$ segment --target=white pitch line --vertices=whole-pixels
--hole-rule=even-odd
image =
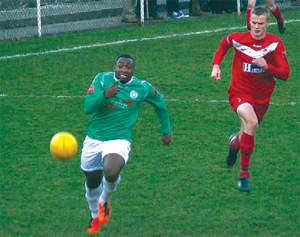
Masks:
[[[0,93],[0,98],[5,98],[3,97],[12,98],[38,98],[36,99],[43,98],[65,99],[82,98],[84,98],[87,96],[85,95],[69,95],[71,96],[65,95],[56,95],[58,96],[52,95],[44,95],[40,96],[34,95],[10,95],[2,93],[1,95]],[[172,99],[165,98],[165,101],[174,102],[189,102],[208,103],[228,103],[228,100],[218,100],[214,99],[205,101],[198,98],[184,99],[180,99],[170,98]],[[298,102],[292,102],[282,103],[270,102],[271,105],[279,106],[292,105],[292,106],[297,105],[300,103]]]
[[[194,32],[190,32],[181,34],[177,34],[165,35],[153,37],[148,37],[132,39],[129,39],[104,43],[100,43],[87,45],[77,46],[69,48],[65,48],[54,50],[50,50],[38,52],[34,52],[23,54],[10,55],[6,56],[1,56],[0,59],[1,60],[17,58],[33,56],[37,56],[44,55],[52,53],[58,53],[62,52],[75,51],[90,48],[105,47],[103,46],[115,45],[124,44],[134,42],[139,42],[153,40],[165,39],[172,38],[188,36],[215,33],[225,31],[229,31],[243,29],[247,27],[245,26],[238,26],[236,27],[221,28],[219,29],[213,30],[209,30]],[[300,22],[300,19],[292,19],[290,20],[286,20],[285,22],[286,24],[296,22]],[[272,23],[269,25],[274,25],[278,23]]]

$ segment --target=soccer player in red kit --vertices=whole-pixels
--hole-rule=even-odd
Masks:
[[[286,81],[290,75],[290,70],[283,44],[277,36],[267,33],[267,28],[269,25],[269,20],[270,12],[266,7],[260,6],[252,8],[251,15],[251,31],[240,33],[235,32],[222,39],[216,52],[213,59],[213,67],[211,75],[213,80],[218,81],[221,79],[220,65],[229,48],[234,47],[235,53],[232,68],[232,77],[230,86],[228,92],[229,103],[233,109],[241,119],[241,127],[239,133],[230,137],[230,145],[228,154],[226,160],[228,166],[231,167],[235,164],[239,150],[241,151],[241,158],[240,162],[241,168],[239,175],[238,187],[240,191],[250,191],[250,173],[249,169],[251,156],[254,148],[254,137],[257,131],[259,125],[262,121],[264,115],[268,109],[270,101],[276,82],[274,77]]]
[[[275,3],[275,0],[266,0],[268,9],[275,17],[276,18],[280,34],[284,34],[286,28],[283,17],[279,8]],[[247,27],[250,31],[251,26],[250,19],[250,15],[251,11],[255,5],[257,1],[258,0],[248,0],[248,2],[246,14]]]

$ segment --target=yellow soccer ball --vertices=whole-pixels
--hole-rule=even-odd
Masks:
[[[52,137],[50,144],[50,150],[53,156],[59,160],[66,160],[70,159],[76,155],[78,148],[78,144],[76,139],[71,133],[67,132],[59,132]]]

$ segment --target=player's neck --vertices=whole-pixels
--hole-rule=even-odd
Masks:
[[[256,40],[260,40],[264,38],[265,38],[266,34],[265,32],[265,34],[258,36],[251,34],[252,38]]]

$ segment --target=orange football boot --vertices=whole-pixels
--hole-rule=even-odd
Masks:
[[[106,202],[103,206],[99,200],[99,216],[98,214],[99,224],[101,225],[105,225],[109,221],[111,214],[111,208],[110,201]]]
[[[91,217],[88,227],[87,232],[90,234],[94,233],[98,233],[99,231],[99,220],[98,218],[92,219]]]

